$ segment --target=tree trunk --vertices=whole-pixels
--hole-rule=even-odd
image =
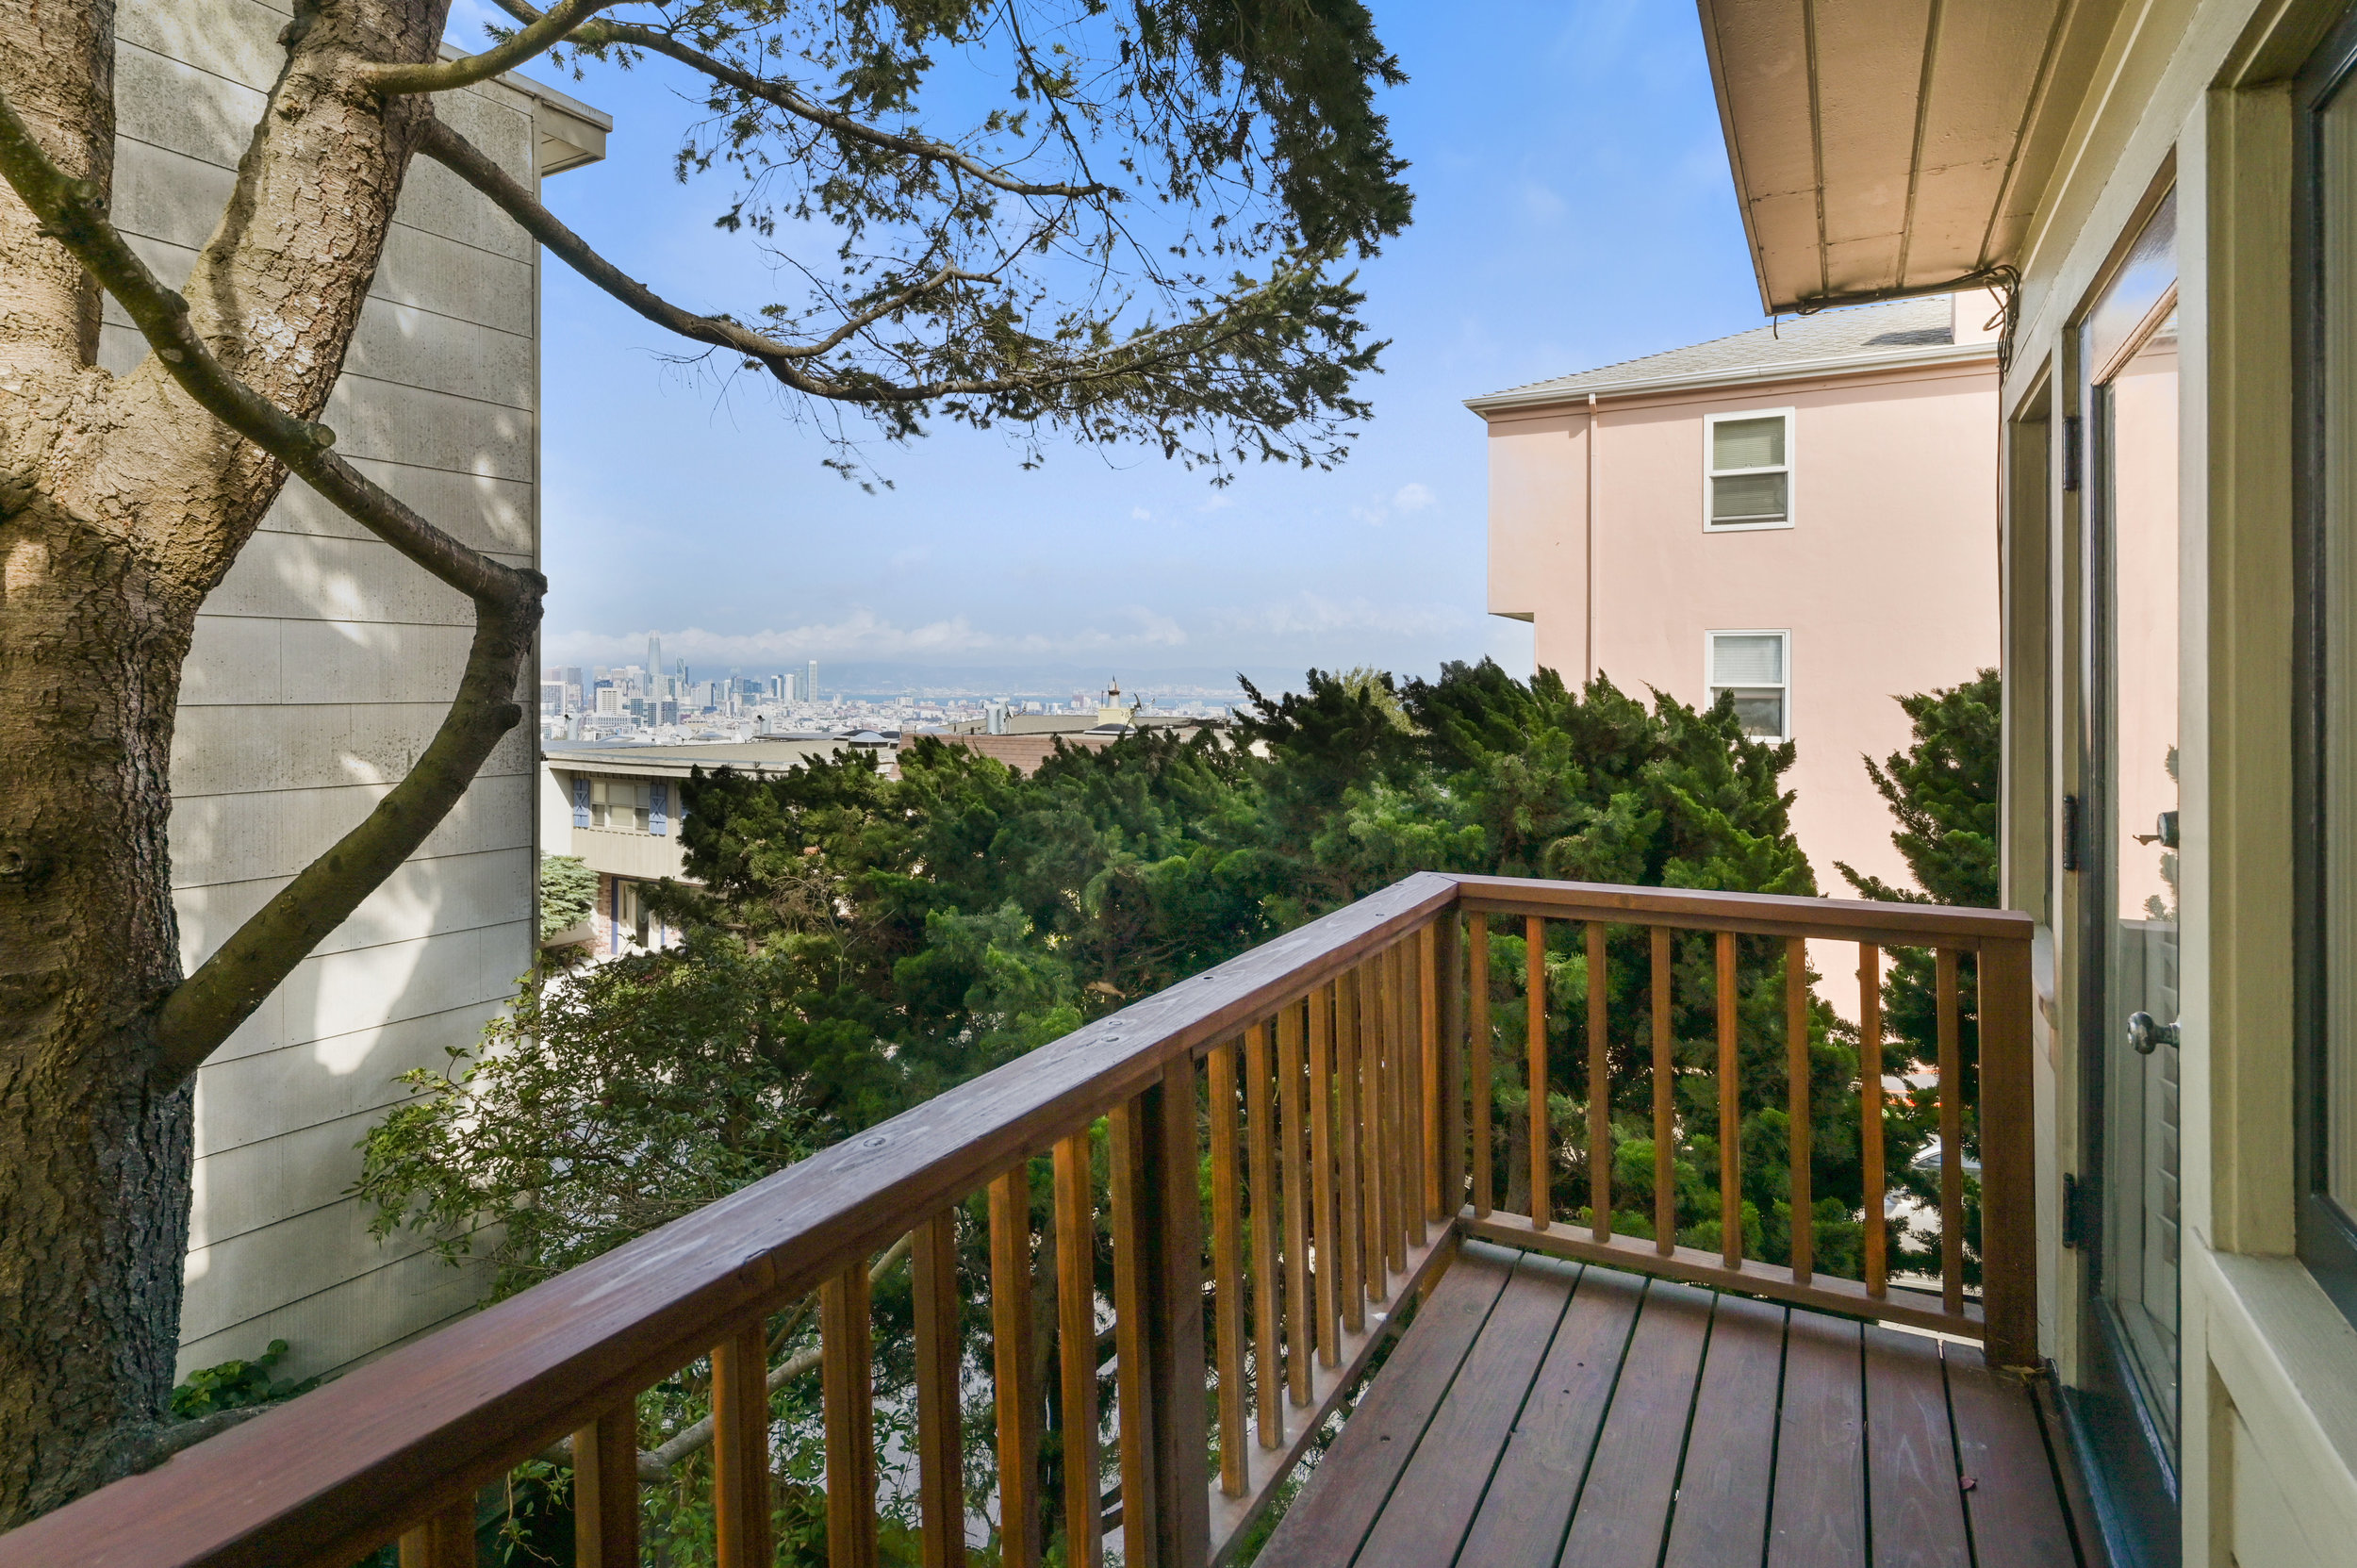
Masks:
[[[157,1011],[181,978],[168,861],[169,770],[178,689],[197,612],[283,485],[285,470],[201,408],[154,357],[119,379],[95,367],[97,294],[83,268],[0,183],[0,1530],[138,1466],[173,1385],[190,1197],[192,1092],[187,1073],[158,1070]],[[288,61],[240,169],[237,193],[186,288],[191,322],[239,375],[293,415],[316,419],[342,363],[425,105],[355,96],[335,79],[345,58],[430,58],[449,0],[317,0],[288,28]],[[103,192],[112,169],[113,9],[111,0],[0,0],[0,84],[49,159]]]

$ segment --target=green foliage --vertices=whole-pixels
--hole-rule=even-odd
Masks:
[[[680,834],[690,883],[664,884],[650,897],[685,933],[683,947],[536,981],[478,1050],[408,1081],[416,1095],[369,1138],[361,1192],[377,1205],[379,1230],[416,1226],[453,1259],[487,1247],[503,1292],[585,1259],[852,1131],[1421,868],[1807,895],[1816,883],[1788,824],[1790,747],[1746,738],[1728,701],[1701,712],[1657,694],[1643,701],[1601,679],[1573,689],[1549,671],[1520,682],[1487,661],[1402,684],[1377,672],[1310,673],[1302,691],[1265,698],[1235,736],[1145,730],[1100,750],[1060,749],[1029,778],[966,749],[918,736],[888,777],[869,754],[844,752],[778,774],[699,770],[686,784]],[[1738,939],[1745,1185],[1739,1215],[1719,1213],[1714,944],[1700,933],[1673,940],[1678,1236],[1715,1249],[1722,1223],[1741,1224],[1753,1256],[1783,1258],[1790,1235],[1782,942]],[[1607,939],[1615,1225],[1649,1235],[1653,1210],[1651,948],[1644,931],[1614,927]],[[1854,1275],[1862,1253],[1856,1044],[1821,1002],[1809,1015],[1818,1267]],[[1587,1201],[1587,957],[1580,927],[1554,921],[1546,952],[1551,1202],[1567,1214]],[[1527,951],[1519,923],[1497,921],[1490,932],[1502,1208],[1527,1200],[1526,1116],[1517,1114]],[[791,1499],[817,1484],[814,1391],[777,1396],[782,1540],[809,1545]],[[708,1479],[693,1459],[650,1497],[650,1530],[684,1563],[709,1535]],[[651,1447],[709,1408],[693,1367],[641,1399],[642,1438]],[[907,1288],[879,1286],[880,1413],[906,1375]],[[979,1213],[961,1225],[971,1303],[987,1297]],[[1922,1147],[1921,1130],[1902,1114],[1888,1124],[1894,1168]],[[773,1321],[773,1356],[808,1341],[807,1315]],[[1045,1162],[1033,1162],[1034,1225],[1051,1228]],[[1043,1451],[1043,1496],[1057,1496],[1056,1454]]]
[[[1904,889],[1838,864],[1842,875],[1861,896],[1871,900],[1992,908],[2000,904],[1998,866],[2002,691],[2000,672],[1984,668],[1970,683],[1896,699],[1912,722],[1912,743],[1879,764],[1864,758],[1869,775],[1900,824],[1891,839],[1919,885]],[[1894,949],[1884,986],[1885,1019],[1892,1039],[1886,1052],[1886,1072],[1904,1073],[1937,1062],[1937,1001],[1935,956],[1929,949]],[[1959,1035],[1966,1155],[1978,1158],[1978,1034],[1976,959],[1968,953],[1959,961]],[[1912,1094],[1892,1113],[1908,1126],[1912,1147],[1920,1148],[1937,1132],[1937,1090],[1929,1088]],[[1904,1190],[1936,1213],[1939,1198],[1937,1171],[1898,1164],[1894,1148],[1893,1190]],[[1967,1273],[1977,1279],[1979,1214],[1975,1193],[1967,1192]],[[1937,1265],[1937,1239],[1892,1254],[1920,1267]]]
[[[404,1075],[412,1096],[367,1135],[357,1195],[376,1205],[376,1233],[414,1227],[453,1263],[485,1245],[494,1267],[493,1295],[504,1296],[712,1201],[869,1122],[891,1098],[888,1071],[856,1031],[798,1012],[786,956],[699,930],[679,953],[634,957],[527,984],[509,1012],[491,1021],[480,1048],[451,1048],[448,1065]]]
[[[318,1378],[299,1380],[272,1378],[272,1370],[288,1353],[288,1342],[272,1339],[260,1356],[252,1360],[236,1360],[195,1371],[172,1390],[169,1411],[175,1420],[190,1420],[221,1411],[279,1402],[318,1387]]]
[[[539,857],[538,889],[540,932],[544,941],[571,929],[588,918],[594,909],[600,878],[581,858],[571,856],[544,854]]]

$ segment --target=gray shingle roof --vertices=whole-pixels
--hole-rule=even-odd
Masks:
[[[1501,400],[1525,404],[1662,381],[1701,379],[1719,374],[1746,378],[1788,367],[1802,374],[1816,363],[1888,357],[1902,361],[1953,344],[1950,296],[1939,295],[1851,307],[1787,320],[1747,332],[1505,390],[1470,401],[1475,407]]]

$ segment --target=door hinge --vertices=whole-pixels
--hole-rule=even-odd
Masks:
[[[2081,832],[2081,801],[2075,795],[2066,794],[2061,798],[2061,868],[2068,873],[2082,870]]]
[[[2081,1182],[2076,1173],[2064,1173],[2062,1180],[2061,1230],[2061,1246],[2069,1250],[2091,1249],[2095,1245],[2099,1221],[2093,1207],[2094,1191]]]
[[[2067,492],[2076,492],[2081,488],[2083,457],[2083,428],[2081,416],[2069,414],[2063,421],[2063,489]]]

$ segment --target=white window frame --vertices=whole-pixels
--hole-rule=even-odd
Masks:
[[[1730,689],[1766,690],[1769,683],[1753,683],[1738,687],[1715,681],[1715,643],[1718,638],[1739,636],[1776,636],[1782,643],[1783,732],[1772,739],[1779,744],[1793,739],[1794,703],[1793,637],[1789,628],[1714,628],[1703,632],[1705,708],[1714,705],[1720,691]],[[1764,740],[1772,737],[1753,736]]]
[[[1793,528],[1798,513],[1797,482],[1797,408],[1787,406],[1708,414],[1704,417],[1703,448],[1702,520],[1705,532],[1712,534],[1786,529]],[[1722,523],[1713,521],[1714,478],[1723,476],[1778,472],[1786,475],[1786,515],[1782,520]],[[1720,470],[1714,466],[1716,426],[1721,422],[1752,421],[1772,417],[1782,419],[1785,425],[1785,462],[1780,466]]]

